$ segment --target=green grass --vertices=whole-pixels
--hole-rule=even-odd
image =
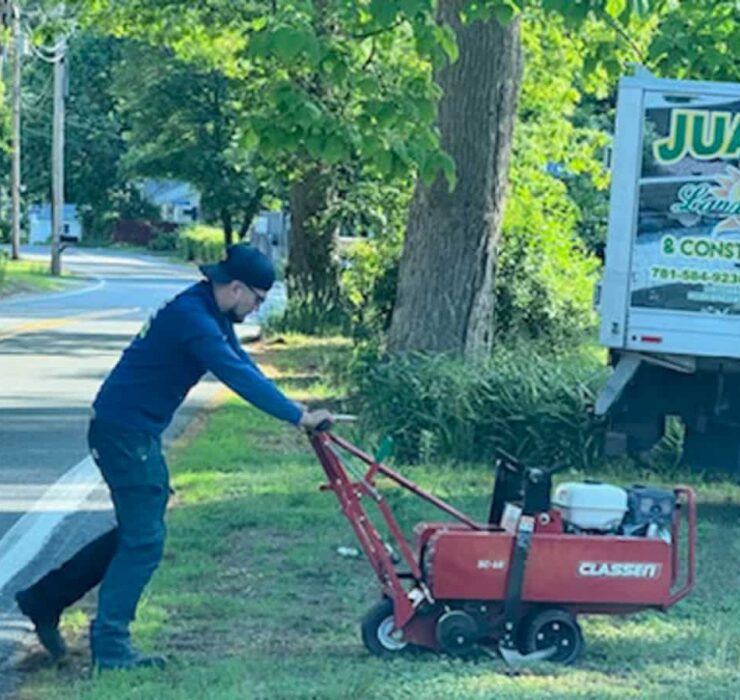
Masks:
[[[342,558],[336,551],[339,546],[355,546],[355,538],[332,493],[317,491],[323,474],[303,435],[232,399],[205,418],[202,427],[170,453],[176,495],[169,517],[169,537],[165,560],[145,595],[133,631],[142,648],[159,650],[176,658],[164,673],[148,671],[90,677],[85,629],[95,601],[91,598],[65,617],[64,628],[74,648],[71,662],[62,670],[29,661],[27,677],[17,696],[22,700],[135,698],[228,700],[301,698],[366,700],[371,699],[643,698],[731,700],[740,696],[740,487],[726,482],[695,483],[700,497],[699,581],[695,592],[666,615],[648,612],[625,618],[586,618],[583,623],[587,646],[583,660],[573,669],[545,665],[511,678],[500,661],[487,658],[465,661],[429,654],[383,661],[367,654],[359,639],[359,618],[379,596],[370,567],[363,559]],[[346,351],[341,342],[289,338],[286,345],[272,345],[260,359],[305,401],[316,382],[324,399],[331,396],[319,379],[325,367]],[[487,512],[491,476],[489,465],[402,466],[411,478],[481,520]],[[395,513],[406,526],[431,515],[428,509],[410,494],[394,488],[387,493]],[[621,475],[624,483],[646,478],[644,474]]]
[[[69,283],[65,280],[57,277],[52,277],[49,273],[49,266],[38,262],[23,260],[8,260],[4,262],[0,261],[0,297],[21,293],[55,291],[65,287]]]

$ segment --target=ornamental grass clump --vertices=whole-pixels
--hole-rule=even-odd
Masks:
[[[396,456],[403,461],[455,460],[480,462],[494,460],[496,448],[501,448],[530,462],[546,465],[561,461],[574,468],[592,467],[599,455],[604,426],[593,419],[591,408],[597,391],[605,379],[607,370],[600,359],[585,350],[556,355],[540,344],[523,343],[515,347],[500,349],[486,362],[474,363],[443,356],[411,356],[383,361],[364,371],[358,382],[359,411],[369,432],[393,436],[396,446]]]

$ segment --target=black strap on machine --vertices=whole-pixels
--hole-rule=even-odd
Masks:
[[[522,513],[517,526],[516,535],[508,574],[504,604],[504,636],[501,642],[503,649],[516,650],[517,627],[519,622],[526,565],[534,532],[535,516],[539,513],[548,511],[550,506],[551,474],[539,468],[527,468],[524,473],[523,488],[523,502]]]

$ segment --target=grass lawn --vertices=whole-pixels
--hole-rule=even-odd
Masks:
[[[67,287],[68,281],[57,277],[52,277],[49,273],[49,264],[20,259],[16,261],[10,260],[0,262],[0,298],[20,293],[54,291]]]
[[[95,604],[92,597],[65,617],[63,627],[74,648],[71,659],[63,669],[52,668],[39,653],[26,660],[27,675],[17,697],[22,700],[143,698],[220,700],[304,698],[401,699],[611,698],[740,699],[740,487],[729,483],[695,484],[700,495],[699,578],[695,592],[667,615],[646,613],[626,618],[587,618],[582,621],[587,644],[585,655],[575,667],[561,668],[545,664],[514,677],[506,675],[503,662],[486,657],[465,661],[428,654],[385,660],[370,656],[359,639],[359,619],[379,597],[372,572],[364,559],[340,557],[336,548],[357,545],[332,493],[317,490],[323,475],[304,435],[232,399],[205,417],[169,454],[176,493],[169,516],[169,537],[165,560],[145,595],[133,633],[143,647],[175,657],[165,672],[110,673],[90,679],[86,629]],[[287,343],[257,347],[254,357],[300,400],[333,398],[331,388],[321,380],[322,366],[344,350],[340,342],[291,338]],[[484,465],[399,467],[412,478],[475,517],[485,519],[491,483],[490,468]],[[387,494],[394,511],[407,526],[430,515],[425,505],[395,488]],[[623,477],[624,483],[645,479],[644,473]]]

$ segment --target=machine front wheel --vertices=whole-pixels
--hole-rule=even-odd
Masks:
[[[408,647],[408,643],[403,640],[401,631],[395,629],[393,601],[386,598],[377,603],[367,612],[362,621],[361,626],[362,640],[368,650],[373,654],[379,656],[388,656],[402,651]]]
[[[556,651],[547,661],[568,665],[576,661],[583,651],[584,645],[583,635],[580,627],[574,616],[564,610],[555,608],[549,608],[535,613],[526,621],[523,633],[525,653],[530,653],[554,647]]]

